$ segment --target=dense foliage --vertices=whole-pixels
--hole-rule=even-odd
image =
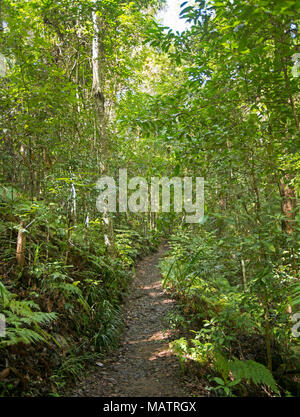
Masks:
[[[1,1],[1,57],[5,59],[6,70],[1,78],[0,203],[0,312],[5,315],[7,328],[6,337],[0,339],[1,359],[1,395],[13,395],[27,392],[31,395],[54,393],[61,390],[67,381],[76,379],[82,371],[84,363],[93,361],[97,352],[103,353],[116,345],[122,326],[120,307],[131,277],[131,268],[136,258],[159,243],[159,235],[147,220],[142,226],[138,216],[117,216],[114,220],[113,239],[108,247],[105,237],[107,225],[96,208],[96,181],[104,171],[113,174],[118,168],[115,151],[111,143],[115,135],[113,124],[116,105],[121,95],[137,78],[135,71],[142,67],[147,48],[135,48],[136,44],[142,42],[146,30],[158,5],[157,1],[129,2],[65,1]],[[99,124],[98,95],[105,97],[105,129]],[[99,57],[91,55],[96,37],[98,40]],[[99,79],[94,78],[97,66],[101,68]],[[94,15],[98,21],[98,34],[93,23]],[[101,91],[95,91],[97,81]]]
[[[87,363],[115,346],[122,326],[120,312],[135,260],[159,243],[162,236],[170,236],[171,250],[161,265],[165,289],[171,290],[178,299],[179,310],[169,319],[185,333],[172,345],[185,371],[196,372],[215,395],[299,395],[299,338],[292,333],[293,314],[299,312],[299,213],[297,205],[299,190],[299,55],[299,8],[297,0],[199,0],[183,3],[181,15],[190,24],[182,34],[169,30],[156,23],[155,15],[165,1],[151,0],[120,1],[114,0],[0,0],[0,311],[6,318],[8,331],[5,338],[0,338],[0,387],[2,395],[58,393],[70,379],[75,381]],[[119,168],[128,168],[128,176],[205,177],[205,215],[200,224],[188,225],[179,213],[118,213],[102,216],[96,209],[96,182],[102,174],[117,176]]]

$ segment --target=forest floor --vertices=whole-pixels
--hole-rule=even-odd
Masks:
[[[109,354],[108,358],[98,363],[96,371],[78,383],[71,395],[81,397],[89,396],[98,397],[183,397],[192,395],[187,382],[180,372],[179,362],[169,349],[169,343],[178,337],[177,331],[170,328],[167,318],[168,314],[175,306],[175,301],[168,293],[163,290],[158,265],[159,261],[163,256],[167,248],[164,244],[157,252],[146,257],[137,264],[135,277],[132,282],[128,297],[124,305],[123,316],[126,328],[120,342],[119,348]]]

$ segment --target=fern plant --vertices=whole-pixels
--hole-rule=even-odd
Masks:
[[[272,389],[273,392],[278,393],[279,391],[276,383],[272,374],[264,365],[253,360],[237,360],[239,359],[228,360],[222,355],[219,353],[215,353],[215,367],[221,374],[226,384],[229,379],[230,371],[235,381],[240,381],[244,380],[248,382],[252,382],[256,385],[262,384],[267,386]]]
[[[57,314],[53,312],[49,313],[41,312],[39,306],[31,300],[16,300],[16,295],[12,293],[0,282],[0,312],[5,316],[6,322],[6,328],[5,337],[0,339],[0,348],[14,345],[21,342],[25,344],[29,344],[39,342],[44,342],[48,339],[49,335],[41,326],[49,323],[57,318]]]

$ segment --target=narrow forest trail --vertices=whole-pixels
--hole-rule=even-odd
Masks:
[[[161,246],[157,252],[148,256],[139,262],[136,268],[136,274],[131,286],[127,301],[124,307],[124,319],[126,328],[119,347],[96,371],[85,380],[80,382],[73,393],[73,396],[118,397],[134,396],[139,397],[183,397],[188,395],[185,389],[184,382],[180,375],[180,369],[178,361],[169,348],[169,344],[176,336],[176,331],[168,329],[167,315],[174,307],[174,300],[162,289],[161,278],[158,266],[159,261],[166,251],[166,246]]]

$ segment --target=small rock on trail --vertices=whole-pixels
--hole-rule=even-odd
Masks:
[[[109,358],[103,361],[103,366],[98,366],[94,373],[85,380],[80,382],[71,396],[116,397],[183,397],[188,395],[185,391],[184,383],[180,375],[180,369],[178,361],[169,348],[169,343],[176,338],[176,331],[169,329],[166,318],[168,314],[174,307],[174,300],[162,289],[161,278],[158,266],[159,261],[166,251],[167,246],[161,246],[157,252],[148,256],[138,263],[127,301],[124,307],[124,318],[126,329],[118,349],[110,354]]]

